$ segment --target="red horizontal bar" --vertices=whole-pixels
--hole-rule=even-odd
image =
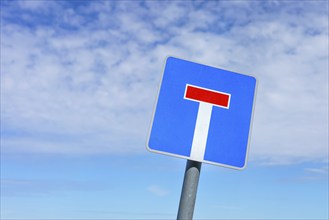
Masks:
[[[191,85],[187,85],[185,93],[185,98],[198,101],[205,102],[222,107],[228,108],[229,106],[230,95],[225,93],[222,93],[217,91],[209,90],[204,88],[196,87]]]

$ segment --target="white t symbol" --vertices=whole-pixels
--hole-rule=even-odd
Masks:
[[[191,150],[190,157],[191,160],[199,161],[203,161],[204,157],[209,128],[212,111],[212,107],[215,106],[223,108],[229,109],[230,101],[231,94],[225,93],[204,88],[195,86],[194,85],[186,84],[185,94],[184,95],[184,99],[199,102],[199,106],[198,111],[194,133]]]

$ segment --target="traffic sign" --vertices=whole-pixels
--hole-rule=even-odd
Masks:
[[[150,151],[207,163],[241,169],[245,167],[248,147],[254,102],[256,87],[256,80],[254,77],[204,65],[172,57],[168,57],[166,63],[158,96],[157,104],[154,113],[147,146]]]

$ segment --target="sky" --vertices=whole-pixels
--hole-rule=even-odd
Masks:
[[[329,182],[328,177],[328,46],[328,1],[95,1],[44,1],[40,0],[10,1],[3,0],[1,4],[1,219],[176,219],[186,160],[147,152],[146,144],[166,57],[172,56],[224,69],[255,76],[258,83],[247,168],[242,171],[206,164],[202,166],[194,215],[194,219],[328,219]]]

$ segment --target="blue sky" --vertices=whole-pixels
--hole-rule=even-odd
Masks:
[[[328,219],[328,1],[98,1],[1,1],[1,219],[172,219],[176,217],[185,166],[185,160],[151,153],[147,151],[145,146],[165,58],[170,55],[229,70],[254,75],[259,80],[247,169],[240,171],[203,164],[194,215],[196,219]]]

